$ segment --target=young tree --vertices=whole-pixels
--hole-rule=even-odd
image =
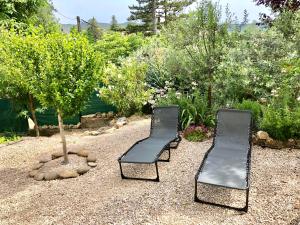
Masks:
[[[35,40],[27,39],[22,35],[24,35],[20,30],[17,34],[15,31],[2,30],[0,33],[0,49],[1,53],[0,60],[0,96],[22,104],[27,105],[30,112],[35,125],[36,136],[39,136],[39,129],[37,120],[35,112],[35,108],[34,103],[35,99],[30,89],[28,80],[31,76],[35,75],[40,72],[36,67],[40,58],[33,52]]]
[[[115,31],[119,31],[119,29],[120,29],[115,15],[113,15],[112,18],[110,29],[110,30]]]
[[[103,34],[103,32],[96,19],[94,17],[88,21],[89,25],[87,29],[87,34],[89,38],[92,42],[95,42],[101,38]]]
[[[225,53],[224,48],[228,39],[228,18],[223,24],[221,21],[221,8],[216,2],[215,4],[210,1],[202,1],[199,5],[196,11],[192,12],[187,18],[176,22],[175,26],[170,26],[166,33],[168,38],[173,45],[174,49],[183,49],[192,62],[198,68],[196,80],[199,80],[199,85],[205,85],[207,96],[207,103],[208,107],[212,107],[213,86],[214,78],[218,64],[220,63],[222,55]]]
[[[82,110],[95,88],[98,84],[100,72],[101,62],[99,58],[99,54],[96,54],[94,50],[84,35],[77,33],[66,34],[58,33],[52,33],[44,36],[37,40],[35,49],[41,60],[37,67],[39,72],[30,79],[30,88],[34,95],[42,105],[43,107],[55,109],[57,113],[64,154],[64,163],[68,163],[68,159],[66,141],[63,124],[63,119],[66,117],[73,116]]]

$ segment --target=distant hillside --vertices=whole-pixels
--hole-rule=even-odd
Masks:
[[[75,24],[61,24],[62,28],[63,31],[67,33],[69,33],[71,28],[75,26],[76,27],[78,26]],[[98,24],[102,29],[107,30],[110,28],[111,24],[109,23],[98,23]],[[83,22],[82,21],[81,26],[82,30],[86,30],[88,28],[88,24]],[[124,27],[124,28],[126,27],[128,23],[126,22],[124,23],[120,23],[119,25],[120,27]]]

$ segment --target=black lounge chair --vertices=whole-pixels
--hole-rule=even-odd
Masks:
[[[118,160],[120,167],[121,175],[122,179],[148,180],[151,181],[159,181],[158,166],[158,161],[167,162],[170,160],[170,148],[176,148],[181,140],[181,138],[178,134],[179,112],[179,106],[167,106],[165,107],[154,107],[151,122],[151,127],[150,136],[144,139],[137,142],[127,151],[121,156]],[[147,164],[155,164],[156,170],[156,175],[157,175],[155,179],[128,177],[123,174],[122,167],[122,163]],[[158,158],[162,155],[161,154],[166,150],[168,151],[169,155],[168,159],[164,160]]]
[[[227,109],[220,109],[217,114],[217,123],[213,144],[207,152],[195,177],[195,190],[194,201],[203,203],[248,212],[249,187],[249,183],[251,156],[251,148],[252,150],[251,139],[252,117],[250,111],[246,111]],[[240,190],[246,190],[246,203],[245,207],[241,208],[234,207],[200,200],[197,195],[197,184],[200,183]]]

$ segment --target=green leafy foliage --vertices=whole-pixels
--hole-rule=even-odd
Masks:
[[[269,105],[264,108],[263,113],[263,118],[261,122],[261,128],[269,133],[271,137],[280,140],[286,140],[290,138],[300,138],[300,97],[298,100],[293,97],[290,88],[286,87],[279,91],[278,96],[274,97]]]
[[[183,134],[184,138],[188,140],[188,141],[195,142],[200,142],[206,139],[208,136],[209,129],[203,125],[199,126],[191,125],[193,126],[191,126],[184,130]]]
[[[241,103],[237,103],[235,106],[235,108],[242,110],[250,110],[252,113],[252,118],[253,116],[254,123],[256,126],[257,128],[259,125],[259,123],[262,117],[262,107],[260,103],[256,101],[247,100],[243,100]]]
[[[109,64],[104,71],[104,75],[102,81],[104,86],[100,90],[100,98],[104,101],[116,107],[119,113],[126,116],[141,112],[143,105],[147,102],[151,95],[152,91],[147,85],[145,81],[145,77],[147,68],[146,64],[139,62],[131,58],[129,58],[120,65],[120,68],[113,64]]]
[[[4,144],[8,142],[12,142],[17,141],[21,139],[22,138],[14,134],[12,134],[14,135],[10,134],[6,136],[0,136],[0,144]]]
[[[87,34],[88,38],[92,43],[98,41],[96,40],[100,40],[103,35],[103,32],[96,19],[94,17],[88,21],[89,23],[89,25],[87,29]]]
[[[121,33],[117,32],[112,32],[108,33],[105,33],[102,38],[102,39],[98,41],[95,45],[95,50],[101,54],[106,62],[111,62],[120,65],[122,59],[129,56],[131,53],[139,48],[145,43],[145,39],[141,34],[137,34],[125,35]]]
[[[172,47],[177,50],[182,51],[188,56],[190,61],[194,64],[194,69],[198,68],[194,72],[194,80],[198,81],[202,87],[207,93],[207,97],[208,107],[212,107],[213,83],[217,67],[221,60],[221,56],[225,54],[225,48],[228,38],[228,23],[230,19],[229,16],[224,23],[221,21],[222,11],[219,5],[210,1],[202,1],[198,6],[196,10],[190,13],[187,18],[184,18],[171,24],[165,33]]]
[[[61,112],[63,116],[72,116],[77,113],[82,109],[94,90],[100,77],[101,60],[95,52],[84,35],[76,33],[73,33],[69,35],[61,33],[53,33],[40,37],[38,34],[39,41],[29,43],[34,51],[33,57],[36,53],[36,57],[35,61],[38,73],[30,79],[30,87],[34,95],[45,108],[53,108]],[[30,38],[34,38],[33,34]]]
[[[195,92],[191,94],[184,94],[177,92],[171,90],[164,96],[158,98],[156,104],[160,106],[173,105],[178,105],[181,111],[180,116],[181,125],[182,131],[188,127],[193,124],[196,125],[203,124],[207,126],[214,126],[214,118],[212,110],[207,107],[207,104],[203,96],[199,92]]]
[[[47,0],[2,0],[0,3],[0,25],[4,26],[8,28],[15,27],[13,28],[21,29],[28,28],[29,24],[39,25],[43,25],[48,32],[53,31],[58,31],[59,29],[58,23],[53,14],[53,7],[51,2]]]

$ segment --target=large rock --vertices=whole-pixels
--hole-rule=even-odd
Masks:
[[[269,134],[267,132],[263,131],[258,131],[256,137],[257,135],[258,141],[263,140],[267,140],[269,138]]]
[[[88,166],[81,166],[83,167],[79,167],[77,170],[77,173],[81,175],[87,173],[90,169],[90,167]]]
[[[84,149],[83,149],[79,151],[78,151],[77,155],[83,157],[88,157],[89,153],[90,152]]]
[[[63,169],[65,170],[61,170],[58,174],[59,177],[63,179],[74,178],[78,177],[80,175],[77,173],[78,172],[72,169]]]
[[[283,142],[276,140],[273,139],[269,137],[265,142],[267,148],[268,147],[274,149],[282,149],[284,146]]]
[[[54,159],[62,157],[64,155],[63,152],[64,151],[60,151],[56,152],[51,155],[52,157],[52,159]]]
[[[122,127],[127,124],[127,120],[126,117],[120,117],[122,118],[118,118],[116,122],[115,126],[117,129],[121,127]]]
[[[92,153],[90,153],[87,158],[87,162],[96,162],[97,160],[96,155]]]
[[[35,180],[38,181],[42,181],[44,178],[44,173],[37,173],[34,177]]]
[[[44,179],[47,181],[54,180],[58,178],[58,176],[57,172],[53,171],[49,171],[51,172],[46,172],[44,175]]]

